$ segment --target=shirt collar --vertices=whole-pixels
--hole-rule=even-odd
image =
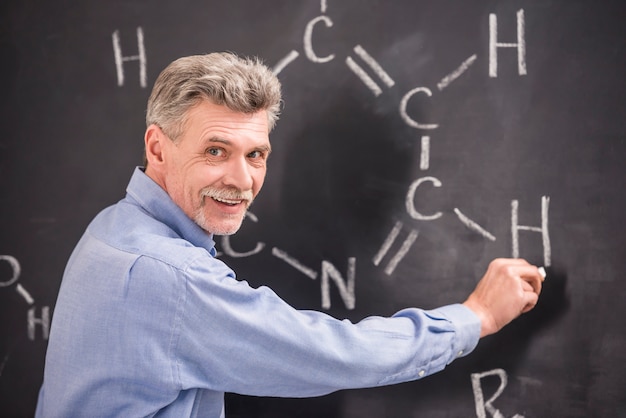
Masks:
[[[159,221],[165,224],[173,230],[182,238],[196,246],[205,248],[212,256],[216,256],[215,243],[213,239],[213,234],[209,234],[201,228],[183,212],[181,208],[172,200],[165,190],[144,173],[144,167],[136,167],[131,178],[126,190],[128,200],[132,200],[153,217]]]

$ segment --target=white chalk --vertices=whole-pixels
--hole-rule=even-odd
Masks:
[[[546,271],[544,267],[539,267],[538,269],[541,276],[545,279],[547,275]]]

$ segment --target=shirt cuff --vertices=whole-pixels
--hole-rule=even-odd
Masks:
[[[453,356],[450,362],[457,358],[463,357],[473,351],[477,345],[480,338],[481,324],[479,317],[471,310],[464,305],[460,304],[453,304],[441,307],[434,310],[437,314],[442,315],[453,324],[455,330],[456,336],[453,342]]]

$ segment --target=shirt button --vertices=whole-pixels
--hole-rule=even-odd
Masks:
[[[418,375],[420,376],[418,377],[423,377],[425,375],[425,371],[424,370],[420,370],[422,371],[419,371]]]
[[[458,352],[458,357],[462,356],[464,352],[465,351],[461,350]]]

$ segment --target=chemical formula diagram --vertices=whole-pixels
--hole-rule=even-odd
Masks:
[[[421,186],[427,184],[438,188],[444,186],[440,179],[426,174],[430,167],[430,156],[433,139],[432,133],[440,126],[436,123],[424,123],[415,119],[406,111],[412,98],[418,95],[429,97],[450,87],[457,79],[465,74],[480,57],[472,53],[448,74],[443,75],[435,87],[422,86],[410,87],[398,104],[398,114],[404,123],[418,132],[421,150],[418,160],[420,169],[425,175],[413,180],[405,195],[405,206],[407,214],[413,219],[419,221],[435,221],[443,216],[443,212],[423,213],[415,206],[415,198]],[[330,291],[330,281],[335,282],[346,309],[355,309],[356,258],[348,258],[346,277],[329,261],[323,260],[319,271],[304,265],[281,249],[272,246],[271,254],[315,281],[321,273],[321,306],[325,309],[331,308]],[[515,16],[507,16],[506,22],[515,21],[515,28],[508,32],[513,33],[514,42],[503,42],[499,35],[499,17],[494,14],[489,14],[488,78],[498,78],[498,53],[500,48],[511,48],[517,50],[517,72],[520,77],[527,75],[524,9],[519,9]],[[381,267],[385,275],[391,276],[417,239],[420,232],[416,227],[397,221],[370,261],[374,266]],[[397,88],[395,81],[362,44],[353,47],[354,56],[344,57],[345,66],[372,94],[374,99],[384,93],[383,89]],[[511,201],[510,228],[512,240],[511,257],[520,256],[519,231],[529,231],[541,234],[543,249],[543,264],[547,267],[551,265],[551,251],[548,219],[550,196],[541,196],[540,207],[541,224],[537,226],[524,225],[519,222],[519,200]],[[148,87],[147,72],[147,52],[145,46],[143,28],[139,25],[136,29],[137,51],[136,55],[124,55],[118,29],[112,32],[112,47],[118,87],[125,86],[125,66],[136,61],[139,66],[139,83],[142,89]],[[321,13],[306,24],[303,35],[303,47],[304,57],[317,66],[339,58],[334,54],[320,55],[316,52],[313,42],[313,34],[319,30],[332,30],[334,23],[331,17],[327,15],[327,1],[321,0]],[[257,242],[255,247],[247,251],[238,251],[233,248],[230,237],[222,237],[221,241],[223,254],[236,258],[252,256],[266,250],[266,242]],[[41,318],[36,318],[34,306],[28,312],[28,335],[32,340],[36,324],[42,325],[43,335],[47,339],[49,324],[49,307],[42,307]],[[454,214],[462,224],[485,239],[491,241],[497,241],[495,236],[473,220],[459,208],[454,208]],[[17,282],[21,270],[18,260],[9,255],[1,255],[0,262],[8,263],[13,272],[10,278],[0,278],[0,287],[7,288]],[[277,75],[286,70],[290,64],[302,56],[297,50],[291,50],[273,66],[273,72]],[[15,288],[29,305],[34,305],[34,301],[26,289],[18,283]],[[395,254],[388,254],[404,229],[407,234]],[[246,217],[253,222],[260,221],[252,211]]]
[[[24,300],[27,305],[31,306],[27,312],[26,325],[27,323],[27,333],[29,340],[34,341],[36,337],[36,327],[41,325],[42,333],[42,337],[45,341],[48,339],[50,323],[50,310],[49,306],[42,307],[40,317],[36,317],[36,310],[35,301],[28,291],[19,283],[17,283],[21,274],[21,266],[18,260],[14,257],[10,255],[0,255],[0,263],[4,264],[8,264],[10,271],[8,278],[0,277],[0,288],[10,288],[15,284],[14,289]]]
[[[390,75],[362,45],[356,45],[353,49],[355,56],[359,58],[362,64],[350,55],[345,58],[345,66],[377,97],[383,94],[383,88],[393,88],[396,84]],[[498,16],[494,14],[489,15],[489,77],[494,78],[498,77],[498,48],[516,48],[519,77],[527,74],[524,10],[520,9],[516,14],[516,41],[508,43],[500,41],[498,35]],[[409,101],[416,95],[433,96],[433,89],[425,86],[418,86],[411,89],[404,94],[398,106],[399,115],[406,125],[419,131],[421,150],[419,157],[419,169],[426,172],[430,167],[431,136],[423,133],[436,130],[440,125],[433,123],[422,123],[409,115],[407,109]],[[519,242],[519,232],[524,230],[540,233],[542,237],[544,265],[551,266],[551,250],[548,226],[549,196],[541,196],[541,226],[522,225],[519,221],[519,200],[511,201],[511,224],[512,244],[511,257],[518,257],[520,253]],[[381,264],[404,228],[409,228],[408,234],[395,254],[391,255],[384,268],[384,273],[390,276],[412,247],[418,236],[418,230],[414,227],[407,227],[399,220],[393,227],[371,261],[376,267]],[[327,261],[322,261],[322,307],[328,309],[331,305],[329,293],[329,278],[335,282],[347,309],[353,309],[355,305],[354,291],[355,287],[354,279],[355,260],[351,258],[348,262],[347,280],[343,279],[337,269]],[[316,64],[323,64],[338,58],[333,54],[319,56],[316,52],[313,43],[313,35],[316,30],[331,30],[334,25],[333,20],[326,14],[327,4],[322,0],[321,5],[322,14],[309,21],[304,30],[303,49],[306,59]],[[442,217],[442,212],[426,214],[420,212],[415,206],[415,197],[421,185],[428,183],[435,187],[443,187],[442,182],[436,177],[425,175],[414,180],[408,188],[405,199],[406,210],[411,218],[420,221],[434,221]],[[435,91],[441,91],[447,88],[467,71],[478,59],[477,54],[472,54],[455,69],[444,77],[437,83]],[[468,228],[488,240],[497,241],[495,236],[462,212],[459,208],[453,208],[454,215]],[[312,279],[316,279],[318,274],[315,270],[303,265],[284,251],[274,247],[271,254],[281,259]],[[233,250],[229,237],[223,237],[222,242],[223,252],[232,257],[245,257],[261,252],[265,247],[265,243],[259,242],[254,249],[244,253]],[[292,50],[273,67],[274,73],[278,75],[301,55],[298,51]],[[257,217],[250,213],[250,220],[257,222]],[[363,66],[367,66],[370,74]]]
[[[475,63],[482,59],[488,60],[488,78],[498,78],[499,52],[503,49],[514,49],[517,53],[517,76],[523,77],[528,74],[526,59],[525,12],[521,8],[512,16],[489,15],[488,57],[481,57],[471,51],[459,60],[458,66],[442,76],[435,86],[408,86],[397,105],[398,117],[409,127],[414,129],[420,145],[420,152],[415,158],[423,175],[413,180],[406,191],[404,205],[407,213],[412,220],[423,222],[435,222],[443,216],[443,212],[424,213],[414,204],[422,186],[427,184],[437,188],[445,187],[441,180],[429,174],[431,149],[437,144],[434,134],[440,125],[436,123],[425,123],[409,114],[409,103],[417,96],[427,99],[454,85],[455,81],[468,73]],[[374,101],[390,89],[402,89],[390,74],[362,44],[354,45],[351,54],[342,58],[333,53],[321,55],[317,52],[313,40],[316,31],[332,31],[334,26],[333,18],[327,13],[327,1],[321,0],[320,15],[313,17],[304,28],[302,38],[302,52],[291,50],[273,66],[272,70],[278,76],[289,69],[289,65],[299,59],[306,59],[313,65],[323,65],[334,60],[343,60],[346,69],[371,93]],[[270,249],[270,254],[313,280],[320,279],[322,309],[331,309],[331,283],[336,286],[345,308],[351,310],[355,308],[357,259],[353,256],[347,259],[345,275],[331,261],[322,260],[319,269],[305,265],[284,250],[260,241],[247,251],[236,250],[228,235],[221,238],[221,253],[234,258],[254,256]],[[44,306],[38,311],[35,301],[26,288],[19,283],[21,268],[19,261],[11,255],[0,255],[0,263],[9,267],[7,277],[0,276],[0,288],[15,291],[23,298],[26,306],[26,329],[29,340],[34,341],[40,333],[44,341],[48,339],[51,315],[49,306]],[[417,226],[397,221],[380,244],[377,251],[367,262],[382,270],[383,275],[390,277],[411,249],[420,234]],[[148,56],[145,45],[143,28],[139,25],[136,29],[136,55],[123,54],[125,50],[133,50],[134,46],[122,47],[119,30],[110,31],[117,86],[122,89],[126,84],[125,71],[133,70],[136,63],[139,67],[139,84],[142,89],[148,86],[147,74]],[[550,196],[539,196],[540,225],[526,225],[519,222],[519,200],[511,200],[510,209],[511,257],[520,257],[519,237],[521,230],[540,234],[543,248],[543,266],[551,266],[551,245],[548,225]],[[474,373],[471,377],[477,416],[481,418],[489,415],[496,418],[504,415],[493,405],[508,383],[505,370],[496,369],[482,373]],[[452,215],[467,228],[487,241],[496,241],[498,237],[471,219],[468,209],[455,207]],[[497,376],[502,384],[489,399],[485,399],[480,381],[487,376]],[[249,221],[257,223],[259,219],[252,211],[245,215]],[[500,27],[508,36],[500,36]],[[502,38],[513,39],[506,43]],[[400,247],[392,254],[393,247]]]
[[[416,221],[432,222],[442,218],[444,212],[422,213],[415,205],[416,196],[422,185],[428,184],[437,188],[444,187],[442,180],[428,174],[433,135],[440,125],[436,123],[424,123],[411,116],[408,111],[409,102],[418,95],[427,99],[448,88],[458,79],[468,72],[481,57],[474,53],[468,53],[467,58],[460,60],[458,67],[443,75],[435,86],[410,86],[402,96],[397,108],[399,117],[408,126],[415,129],[419,138],[420,152],[416,159],[424,175],[413,180],[407,190],[404,203],[407,214]],[[271,246],[271,254],[314,281],[320,276],[321,295],[321,307],[326,310],[331,308],[330,283],[334,283],[347,310],[355,309],[356,269],[357,260],[353,257],[348,257],[345,277],[333,263],[322,259],[319,271],[304,264],[282,249]],[[493,13],[489,14],[488,67],[488,78],[498,78],[499,50],[504,49],[515,49],[517,53],[517,76],[523,77],[528,74],[526,58],[525,14],[523,9],[519,9],[514,16],[499,16]],[[396,268],[410,251],[419,234],[418,228],[397,220],[370,261],[375,267],[381,267],[385,276],[392,276]],[[374,99],[384,94],[385,89],[399,88],[393,78],[362,44],[358,44],[353,47],[354,54],[343,58],[346,67],[371,93]],[[340,58],[332,53],[321,55],[316,51],[313,38],[316,31],[327,30],[331,32],[335,23],[327,13],[327,0],[321,0],[321,14],[310,20],[305,26],[302,39],[302,52],[291,50],[273,66],[272,71],[278,76],[296,60],[304,58],[314,65],[321,65]],[[504,416],[495,406],[495,402],[507,386],[507,373],[500,368],[480,373],[472,373],[471,378],[477,418]],[[551,266],[551,247],[548,227],[550,196],[540,196],[540,225],[523,225],[519,219],[519,200],[511,200],[510,209],[511,257],[520,257],[519,235],[521,230],[540,234],[543,248],[543,266]],[[118,31],[113,32],[112,37],[118,86],[124,86],[124,64],[133,61],[139,62],[139,83],[142,88],[147,87],[146,72],[147,62],[143,29],[137,26],[137,55],[123,55]],[[235,250],[228,235],[221,238],[221,253],[234,258],[249,257],[267,250],[268,244],[259,240],[254,247],[246,251]],[[464,226],[488,241],[496,241],[497,237],[469,217],[465,211],[455,206],[453,214]],[[496,391],[487,399],[483,393],[481,380],[491,376],[499,378],[500,384]],[[541,383],[529,377],[518,377],[522,385],[540,385]],[[388,254],[405,229],[406,235],[395,254]],[[513,42],[505,42],[499,34],[499,26],[503,26]],[[247,212],[248,220],[257,223],[260,219],[252,212]],[[512,418],[524,418],[518,414]]]

